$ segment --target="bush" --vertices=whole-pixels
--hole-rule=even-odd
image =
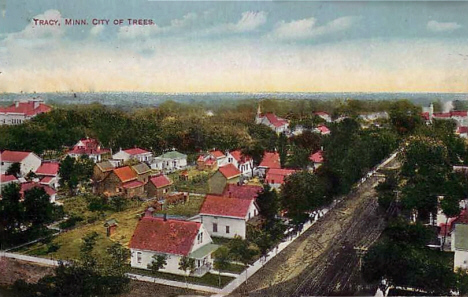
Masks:
[[[75,226],[77,222],[79,222],[83,221],[83,218],[79,216],[73,216],[63,222],[59,224],[60,229],[67,229],[71,228]]]
[[[110,207],[107,202],[107,199],[104,197],[89,197],[87,198],[88,202],[88,208],[89,210],[94,212],[97,211],[105,211],[110,209]]]
[[[47,245],[47,253],[51,253],[56,252],[59,250],[60,246],[59,244],[55,243],[51,243]]]

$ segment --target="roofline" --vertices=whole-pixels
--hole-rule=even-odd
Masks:
[[[224,217],[228,218],[232,218],[236,219],[245,220],[245,216],[243,217],[239,217],[224,215],[220,215],[205,213],[199,213],[200,216],[204,215],[209,216]]]

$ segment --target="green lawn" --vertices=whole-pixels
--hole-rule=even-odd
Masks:
[[[163,211],[158,211],[158,213],[166,213],[172,215],[176,215],[190,217],[197,215],[203,203],[205,197],[203,196],[195,196],[191,195],[193,196],[189,196],[189,200],[187,203],[183,204],[179,204],[166,206],[166,207]]]
[[[205,194],[209,192],[208,180],[209,176],[213,173],[209,171],[200,171],[195,168],[192,168],[187,171],[188,173],[189,180],[187,181],[180,180],[179,177],[180,172],[176,172],[168,175],[173,182],[174,182],[174,186],[177,191],[194,193]]]
[[[215,274],[208,273],[201,277],[195,277],[189,276],[191,277],[184,278],[184,276],[172,274],[168,273],[158,272],[154,274],[151,271],[142,269],[134,268],[130,268],[130,272],[136,274],[144,275],[154,277],[183,282],[187,281],[189,283],[214,287],[219,288],[219,276]],[[221,276],[221,288],[225,286],[235,278],[225,276]]]

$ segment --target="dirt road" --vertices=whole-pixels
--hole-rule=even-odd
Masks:
[[[357,291],[360,275],[360,265],[359,248],[370,246],[380,235],[385,226],[384,218],[378,214],[378,206],[374,187],[383,177],[378,174],[370,178],[321,219],[276,257],[269,262],[231,295],[234,296],[246,295],[253,296],[290,296],[343,294],[350,295]],[[395,162],[390,162],[387,167],[395,166]]]

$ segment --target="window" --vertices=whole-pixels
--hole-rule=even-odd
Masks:
[[[197,237],[198,243],[202,243],[203,241],[203,232],[201,233],[199,233]]]
[[[248,215],[248,219],[252,218],[251,217],[251,213],[249,211]]]
[[[218,232],[218,224],[217,223],[213,223],[213,232],[216,232],[214,233]]]
[[[196,267],[200,267],[201,265],[201,260],[197,260],[198,264],[197,262],[198,266]]]
[[[226,226],[226,234],[229,234],[230,232],[230,226]]]
[[[257,214],[257,210],[255,208],[254,210],[254,216],[258,215]]]
[[[142,259],[141,254],[141,252],[137,252],[137,263],[141,263]]]

